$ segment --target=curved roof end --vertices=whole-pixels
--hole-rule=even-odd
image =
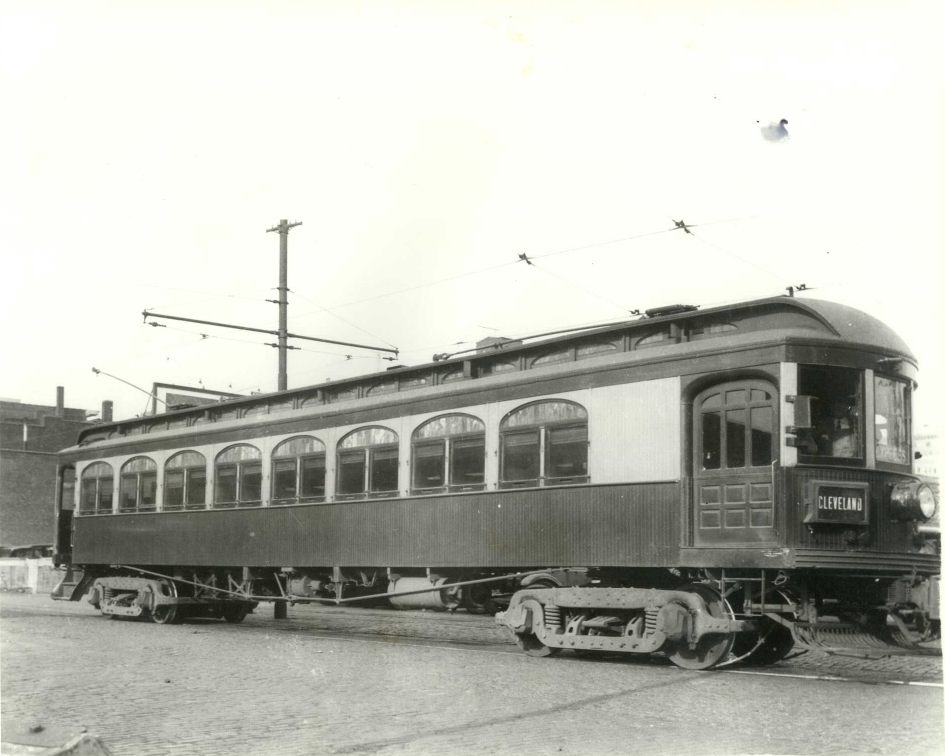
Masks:
[[[852,307],[828,301],[809,299],[795,300],[795,302],[813,310],[831,324],[844,340],[873,346],[896,353],[916,364],[916,358],[904,340],[891,328],[876,318]]]

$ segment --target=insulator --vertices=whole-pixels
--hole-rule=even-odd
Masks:
[[[550,628],[559,629],[562,627],[562,616],[560,607],[553,605],[548,605],[544,607],[544,613],[545,625]]]

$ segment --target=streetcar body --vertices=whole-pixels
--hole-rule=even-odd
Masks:
[[[84,571],[87,581],[144,571],[179,579],[192,604],[222,585],[222,575],[246,592],[253,581],[279,598],[326,598],[380,593],[406,576],[457,583],[546,568],[549,582],[564,591],[563,568],[577,568],[595,585],[670,590],[695,576],[742,587],[740,616],[768,617],[789,603],[808,625],[825,606],[857,598],[872,610],[888,601],[880,593],[907,574],[915,583],[939,573],[938,548],[918,527],[930,517],[929,492],[913,474],[911,397],[916,385],[916,360],[901,339],[880,321],[843,305],[784,297],[713,309],[673,308],[636,321],[528,343],[515,342],[420,366],[94,427],[61,455],[61,475],[75,474],[75,502],[57,501],[61,520],[58,560]],[[493,609],[480,590],[470,607]],[[633,597],[621,611],[638,611]],[[519,628],[531,623],[520,610]]]

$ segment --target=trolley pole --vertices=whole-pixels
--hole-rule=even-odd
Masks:
[[[301,222],[289,223],[286,219],[282,219],[277,226],[270,228],[266,232],[278,232],[280,237],[279,296],[278,357],[278,391],[287,390],[287,353],[288,349],[287,314],[287,293],[288,289],[287,279],[288,234],[290,229],[303,224]]]

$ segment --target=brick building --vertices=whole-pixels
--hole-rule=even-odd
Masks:
[[[54,505],[56,482],[56,452],[75,443],[80,430],[89,425],[86,410],[64,407],[64,388],[58,387],[56,406],[26,404],[13,400],[0,400],[0,544],[7,546],[53,543],[55,522]]]

